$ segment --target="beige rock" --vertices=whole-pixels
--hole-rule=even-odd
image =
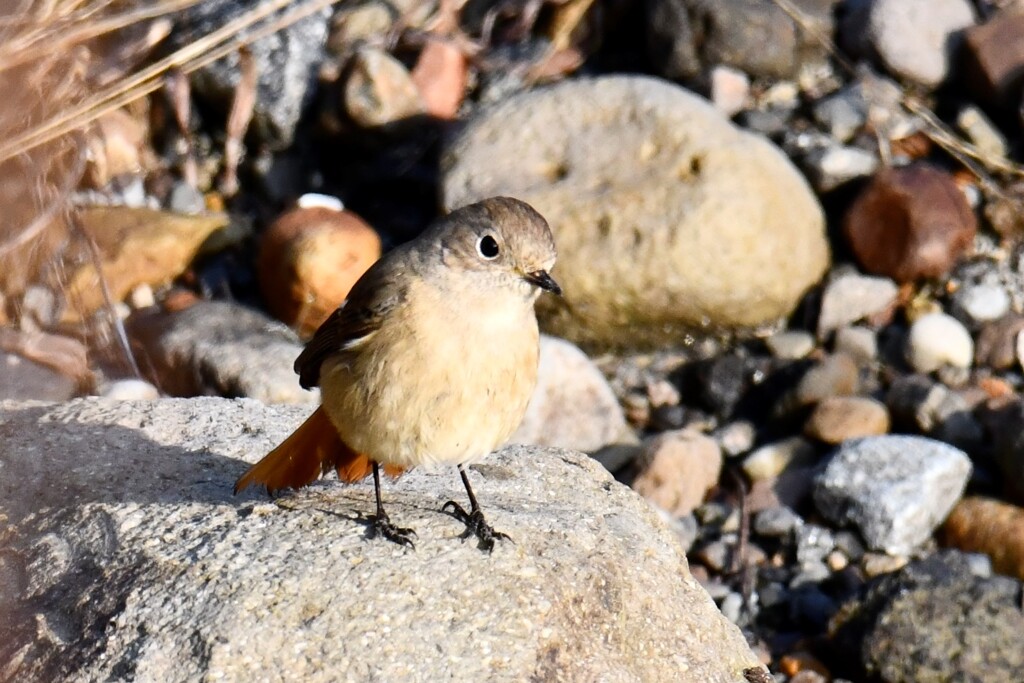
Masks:
[[[795,436],[783,440],[766,444],[760,447],[745,458],[742,467],[747,476],[753,481],[767,481],[775,478],[791,467],[805,467],[813,463],[817,457],[816,448],[803,437]]]
[[[838,396],[827,398],[818,403],[804,426],[804,432],[808,437],[830,444],[838,444],[848,439],[885,434],[890,429],[890,418],[886,406],[880,402],[870,398]]]
[[[560,252],[554,274],[566,291],[566,305],[542,303],[543,320],[551,333],[588,344],[631,347],[677,341],[684,332],[717,329],[745,329],[775,321],[791,312],[804,292],[818,281],[830,263],[822,210],[807,184],[785,156],[765,138],[737,129],[705,100],[684,89],[653,78],[629,76],[573,79],[515,96],[479,114],[448,147],[442,161],[444,202],[449,209],[492,195],[512,195],[529,202],[550,220]]]
[[[564,340],[543,335],[541,338],[537,385],[532,396],[522,423],[510,440],[511,443],[558,447],[591,452],[613,443],[633,443],[637,441],[626,423],[622,408],[604,376],[594,363],[576,346]]]
[[[391,520],[419,530],[415,552],[367,536],[367,515],[374,509],[371,483],[343,486],[333,479],[272,499],[253,493],[233,498],[230,487],[237,476],[299,424],[309,408],[265,406],[255,401],[206,398],[129,403],[90,399],[61,405],[1,403],[0,507],[6,551],[0,553],[1,671],[5,680],[62,682],[133,679],[143,681],[447,681],[671,681],[683,683],[744,683],[743,670],[759,665],[738,629],[726,620],[690,573],[678,542],[649,506],[582,453],[515,446],[493,455],[468,472],[491,523],[514,538],[488,555],[459,538],[463,525],[439,511],[442,500],[465,497],[454,468],[413,472],[384,488]]]
[[[721,470],[723,457],[720,448],[715,440],[696,431],[685,429],[663,433],[648,442],[638,459],[639,474],[632,483],[633,489],[659,507],[677,517],[688,514],[701,503],[709,490],[717,485]]]
[[[410,74],[402,63],[384,51],[374,48],[363,48],[353,56],[349,74],[344,86],[344,106],[349,117],[359,126],[373,128],[397,122],[424,113],[424,108],[418,90]]]

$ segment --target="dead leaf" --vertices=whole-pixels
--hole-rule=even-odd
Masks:
[[[66,295],[71,304],[65,311],[62,321],[72,323],[86,319],[104,304],[101,275],[113,301],[121,301],[138,285],[160,286],[172,280],[184,271],[194,259],[207,239],[229,223],[225,214],[188,216],[154,210],[122,207],[97,207],[83,210],[79,219],[84,233],[96,243],[100,256],[100,275],[91,260],[87,260],[70,273]]]

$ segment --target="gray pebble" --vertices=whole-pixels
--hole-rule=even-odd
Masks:
[[[993,572],[993,567],[991,558],[987,555],[980,553],[966,553],[965,557],[971,573],[975,576],[981,578],[988,578],[992,576]]]
[[[961,288],[953,297],[953,309],[956,314],[969,325],[976,327],[984,323],[997,320],[1009,312],[1011,304],[1009,295],[1005,289],[998,285],[980,284]]]
[[[820,192],[828,192],[850,181],[871,175],[878,168],[879,160],[875,153],[860,148],[836,145],[829,145],[813,150],[804,157],[803,164],[807,171],[816,190]]]
[[[788,536],[799,526],[803,523],[801,517],[788,507],[783,507],[768,508],[757,513],[754,519],[753,529],[755,533],[763,537],[780,538]]]
[[[843,353],[859,361],[868,362],[875,360],[878,354],[878,347],[877,336],[874,330],[863,326],[851,326],[839,329],[836,333],[834,343],[834,352]]]
[[[859,87],[849,87],[819,101],[813,107],[813,116],[833,137],[842,142],[849,142],[864,125],[867,119],[867,105]]]
[[[835,547],[835,539],[830,529],[814,524],[804,524],[796,528],[795,534],[797,547],[797,560],[801,566],[822,563],[825,558]]]

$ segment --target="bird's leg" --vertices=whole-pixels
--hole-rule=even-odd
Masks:
[[[453,500],[447,501],[442,507],[442,511],[448,513],[465,524],[467,528],[465,536],[472,534],[479,538],[479,548],[490,553],[493,549],[495,539],[511,540],[509,536],[501,532],[495,531],[485,520],[483,513],[473,492],[464,467],[460,464],[458,469],[468,495],[470,503],[470,510],[468,514],[463,507]]]
[[[394,526],[390,521],[384,509],[382,501],[379,467],[378,462],[373,462],[373,473],[377,507],[373,527],[373,535],[382,537],[390,541],[413,548],[415,547],[412,538],[417,535],[413,529]]]

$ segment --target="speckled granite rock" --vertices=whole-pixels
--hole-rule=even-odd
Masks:
[[[0,679],[26,681],[161,680],[281,680],[494,681],[559,680],[743,682],[743,670],[758,664],[737,629],[726,621],[691,575],[678,544],[649,507],[587,457],[569,451],[518,447],[503,450],[470,472],[494,526],[510,534],[516,543],[501,543],[490,557],[459,538],[462,526],[437,510],[445,499],[464,495],[453,470],[417,471],[385,487],[391,519],[419,530],[415,552],[365,537],[374,494],[369,483],[345,487],[331,479],[272,501],[258,494],[231,496],[233,480],[299,422],[309,408],[262,405],[255,401],[202,398],[127,403],[92,398],[64,404],[0,403],[0,410],[0,585]]]

